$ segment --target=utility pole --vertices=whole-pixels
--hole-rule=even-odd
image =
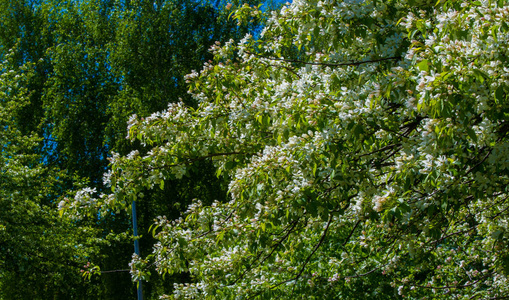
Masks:
[[[133,226],[134,242],[134,246],[135,254],[139,256],[140,257],[139,243],[137,229],[137,222],[136,205],[136,201],[132,201],[132,220]],[[138,280],[137,285],[137,299],[139,300],[143,300],[142,284],[142,280]]]

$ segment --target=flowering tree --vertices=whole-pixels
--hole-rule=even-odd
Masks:
[[[174,298],[296,298],[364,298],[423,297],[442,298],[461,297],[497,299],[509,293],[508,201],[509,171],[509,101],[508,28],[509,8],[507,1],[354,1],[295,1],[272,15],[258,40],[248,35],[239,43],[214,44],[214,61],[187,76],[192,94],[199,103],[197,110],[178,103],[169,105],[168,109],[144,119],[130,118],[127,139],[138,140],[150,150],[144,154],[136,151],[127,156],[114,155],[104,180],[112,186],[112,194],[98,196],[84,190],[72,201],[61,203],[71,213],[78,213],[93,204],[105,211],[128,206],[131,200],[146,201],[141,191],[164,185],[165,180],[183,178],[198,162],[211,161],[217,169],[217,176],[228,182],[228,201],[205,203],[195,200],[182,217],[173,221],[161,215],[152,229],[158,241],[147,259],[135,257],[131,265],[133,279],[143,278],[153,266],[161,274],[188,272],[192,282],[174,285]],[[258,9],[243,6],[234,15],[241,23],[259,15]]]

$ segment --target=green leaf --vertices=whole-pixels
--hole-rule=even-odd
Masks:
[[[224,236],[226,231],[224,230],[222,230],[217,234],[216,239],[216,243],[218,243],[223,240]]]
[[[473,71],[472,71],[475,78],[481,83],[483,83],[485,80],[485,78],[489,78],[489,76],[484,72],[478,69],[473,69]]]
[[[503,101],[504,99],[504,86],[502,85],[500,85],[496,90],[494,94],[496,102],[499,103]]]
[[[227,162],[226,161],[225,168],[226,170],[230,170],[234,168],[235,164],[235,162],[231,160]]]
[[[426,59],[423,60],[417,64],[418,67],[420,71],[424,71],[429,72],[429,61]]]
[[[477,135],[476,135],[474,130],[472,128],[468,127],[467,126],[466,130],[469,137],[475,142],[477,142]]]
[[[505,231],[498,229],[500,230],[497,230],[491,233],[491,237],[496,240],[501,240],[503,236],[504,232]]]

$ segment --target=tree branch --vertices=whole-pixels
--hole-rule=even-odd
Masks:
[[[330,63],[312,62],[300,61],[302,60],[288,59],[280,58],[268,57],[248,51],[243,51],[251,55],[257,56],[258,57],[276,61],[280,61],[292,63],[298,63],[308,65],[327,66],[331,67],[348,66],[356,66],[364,64],[381,62],[389,60],[396,60],[401,59],[401,56],[390,57],[371,60],[363,61],[352,62]]]

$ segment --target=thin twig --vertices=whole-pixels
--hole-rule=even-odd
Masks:
[[[100,271],[100,274],[108,273],[123,272],[130,272],[130,269],[121,269],[117,270],[114,270]]]
[[[441,287],[433,286],[427,286],[415,285],[411,285],[411,286],[420,288],[435,289],[459,289],[469,287],[478,283],[483,280],[487,278],[489,276],[485,276],[471,283],[463,285],[449,286],[439,286]]]
[[[277,284],[270,287],[268,288],[270,289],[274,289],[281,285],[286,283],[292,281],[299,279],[302,275],[303,271],[304,272],[305,268],[311,259],[323,242],[324,241],[331,223],[332,223],[332,218],[334,217],[330,214],[328,222],[324,231],[321,236],[320,240],[315,246],[312,252],[307,258],[305,262],[303,264],[299,272],[296,276],[290,279],[281,282]],[[260,292],[247,299],[252,299],[260,294],[262,292]]]
[[[360,224],[361,220],[358,220],[354,227],[353,228],[343,244],[341,245],[344,246],[348,243],[348,242],[353,234],[355,230],[358,226]]]

